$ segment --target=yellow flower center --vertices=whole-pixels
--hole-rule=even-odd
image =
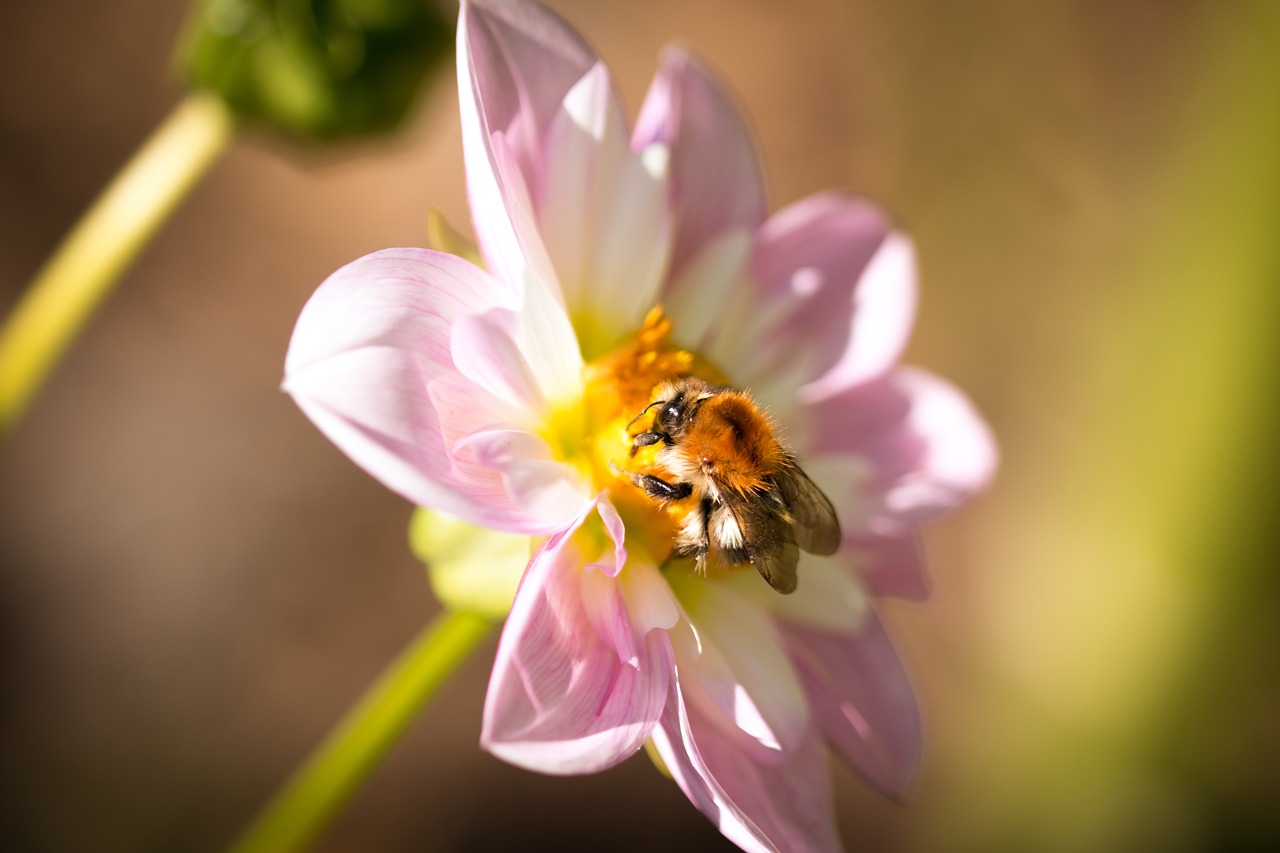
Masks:
[[[658,562],[664,561],[670,552],[680,522],[690,508],[686,502],[659,504],[634,485],[623,471],[664,476],[654,457],[661,445],[634,448],[634,435],[647,429],[651,421],[632,422],[652,401],[656,387],[677,376],[694,375],[716,385],[729,384],[721,371],[698,353],[679,348],[671,340],[672,325],[659,306],[649,312],[641,327],[627,343],[584,366],[584,394],[578,405],[554,413],[544,434],[557,456],[577,466],[598,491],[606,491],[627,527],[628,549],[639,544]]]

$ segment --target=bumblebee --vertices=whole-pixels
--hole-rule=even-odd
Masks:
[[[682,375],[655,388],[655,399],[632,421],[632,425],[656,409],[650,428],[634,436],[630,452],[633,457],[639,448],[660,444],[654,459],[670,476],[669,480],[647,473],[624,472],[634,484],[660,503],[692,502],[678,532],[673,555],[694,557],[697,572],[705,573],[710,559],[731,566],[752,563],[770,585],[783,594],[796,589],[799,551],[828,556],[838,549],[841,537],[838,520],[830,501],[807,476],[779,440],[777,427],[745,391],[712,385],[695,377]]]

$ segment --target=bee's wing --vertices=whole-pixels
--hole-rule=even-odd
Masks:
[[[777,514],[771,514],[766,522],[773,528],[772,548],[753,554],[752,562],[774,589],[781,593],[788,594],[797,588],[797,565],[799,558],[799,549],[794,535],[794,530],[783,517]]]
[[[793,592],[797,585],[797,567],[799,552],[793,529],[780,507],[775,506],[771,496],[742,497],[732,493],[726,493],[725,507],[733,514],[744,539],[744,549],[753,564],[768,583],[777,591],[785,594]]]
[[[783,467],[775,477],[775,484],[783,499],[792,518],[794,529],[794,538],[800,549],[815,555],[829,555],[835,553],[839,546],[841,538],[839,523],[832,505],[825,495],[799,467],[793,463]]]

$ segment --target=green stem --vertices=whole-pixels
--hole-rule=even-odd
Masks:
[[[257,853],[300,850],[313,840],[402,734],[438,688],[494,626],[493,622],[472,614],[446,611],[424,630],[392,664],[289,781],[232,848],[233,853]]]
[[[229,142],[234,121],[222,101],[208,95],[191,95],[179,104],[77,223],[39,273],[0,330],[0,438],[9,432],[56,362],[129,264]]]

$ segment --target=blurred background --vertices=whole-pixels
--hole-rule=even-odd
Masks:
[[[907,359],[954,379],[990,418],[1003,448],[1003,468],[991,493],[929,531],[933,600],[887,603],[885,616],[914,677],[926,724],[926,754],[916,790],[905,806],[885,802],[842,766],[834,771],[842,830],[849,849],[898,851],[1259,849],[1280,844],[1280,597],[1274,464],[1280,203],[1280,6],[1220,0],[1117,0],[1113,2],[738,0],[620,4],[553,1],[609,61],[631,110],[637,109],[664,42],[688,42],[728,80],[757,131],[773,208],[832,185],[868,192],[896,211],[917,241],[922,273],[921,319]],[[428,207],[468,223],[453,67],[446,62],[403,131],[389,141],[311,150],[243,133],[147,250],[56,373],[0,456],[0,834],[13,850],[212,850],[223,848],[375,675],[438,609],[404,540],[410,507],[354,467],[277,390],[292,322],[315,285],[344,262],[381,247],[424,244]],[[50,0],[0,5],[0,307],[5,312],[77,216],[181,96],[169,63],[185,8],[166,0]],[[729,845],[642,756],[595,777],[548,779],[506,766],[476,747],[492,641],[470,660],[318,845],[320,850],[723,849]]]

